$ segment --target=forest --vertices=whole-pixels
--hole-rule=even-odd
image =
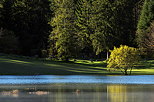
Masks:
[[[143,53],[144,51],[143,57],[150,58],[154,58],[154,0],[1,0],[0,3],[0,53],[11,54],[26,56],[44,58],[58,59],[67,61],[70,59],[105,59],[109,57],[110,52],[114,47],[118,47],[121,45],[126,45],[131,47],[140,48]]]

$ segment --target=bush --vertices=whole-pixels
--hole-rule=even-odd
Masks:
[[[138,62],[140,58],[139,57],[139,50],[135,48],[126,46],[127,45],[121,45],[120,48],[116,48],[116,46],[112,52],[111,50],[111,54],[110,57],[107,62],[108,63],[107,67],[111,69],[116,69],[121,70],[122,73],[126,75],[128,75],[128,72],[127,72],[129,69],[131,75],[132,68],[138,63]]]
[[[41,57],[46,58],[48,57],[48,53],[47,50],[41,50]]]

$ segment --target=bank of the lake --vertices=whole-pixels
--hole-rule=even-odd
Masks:
[[[107,70],[105,61],[92,61],[94,62],[87,60],[78,60],[74,62],[74,61],[69,62],[55,61],[48,60],[35,58],[25,57],[19,56],[1,55],[0,58],[0,75],[83,75],[87,74],[94,75],[121,75],[121,72],[115,71],[117,72],[110,72]],[[154,75],[154,60],[146,60],[141,62],[132,72],[133,75]]]

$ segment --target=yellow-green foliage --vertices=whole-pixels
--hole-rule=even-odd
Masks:
[[[109,64],[107,66],[108,68],[121,69],[121,71],[125,74],[127,74],[127,70],[130,69],[130,72],[132,68],[139,60],[139,50],[135,48],[126,46],[127,45],[122,45],[118,48],[115,47],[113,51],[111,51],[111,53],[110,58],[109,58],[107,63]]]

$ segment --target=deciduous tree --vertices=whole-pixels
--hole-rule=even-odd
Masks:
[[[111,54],[109,59],[107,63],[108,63],[107,67],[111,69],[111,68],[115,69],[120,70],[123,74],[128,75],[128,72],[126,71],[130,70],[130,74],[131,74],[132,68],[138,63],[139,59],[139,53],[138,49],[131,47],[125,46],[127,45],[122,45],[118,48],[115,47],[113,51],[111,51]]]

